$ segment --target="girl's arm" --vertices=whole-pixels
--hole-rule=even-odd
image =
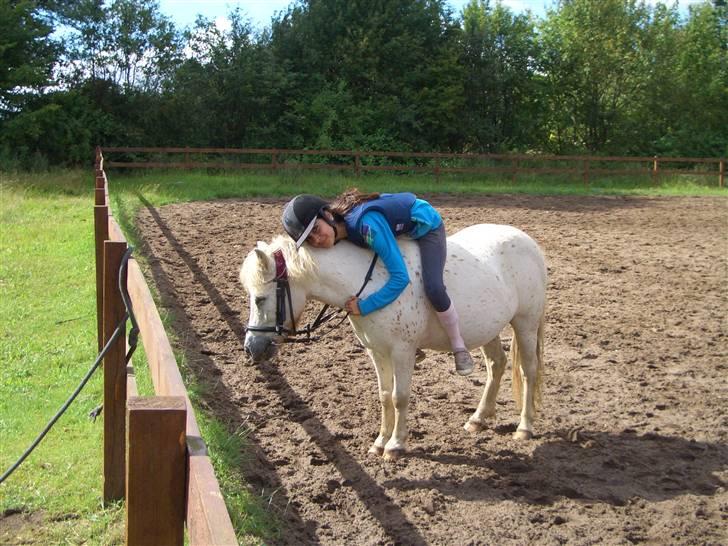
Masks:
[[[394,301],[403,291],[410,281],[406,266],[392,231],[383,215],[377,211],[369,211],[362,217],[360,227],[361,233],[368,246],[377,254],[384,264],[390,276],[386,284],[376,292],[362,299],[358,303],[359,309],[362,315],[366,315],[383,307]]]

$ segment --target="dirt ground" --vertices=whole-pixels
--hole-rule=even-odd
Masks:
[[[499,397],[497,417],[491,428],[474,436],[461,428],[482,394],[486,374],[479,354],[477,371],[467,379],[455,375],[448,355],[431,353],[415,372],[410,410],[409,455],[393,464],[366,453],[380,426],[375,371],[346,324],[319,344],[285,344],[275,358],[254,366],[242,351],[248,303],[238,280],[239,265],[256,240],[270,240],[279,230],[282,200],[222,201],[143,209],[138,219],[155,279],[172,314],[193,371],[210,386],[205,403],[233,429],[251,428],[245,471],[252,489],[264,498],[284,522],[283,544],[728,544],[728,200],[720,198],[658,198],[497,196],[467,197],[424,195],[441,210],[449,232],[480,222],[511,224],[529,233],[544,249],[549,267],[544,404],[531,442],[513,441],[517,418],[507,370]]]

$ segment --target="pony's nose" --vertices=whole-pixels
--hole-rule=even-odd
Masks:
[[[248,335],[245,340],[244,349],[254,362],[258,362],[266,357],[270,355],[270,351],[272,346],[272,341],[270,338],[261,336],[252,336]]]

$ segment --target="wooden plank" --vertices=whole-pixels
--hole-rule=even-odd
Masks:
[[[109,167],[119,168],[162,169],[166,168],[171,169],[208,169],[212,168],[217,169],[252,169],[269,170],[273,168],[270,163],[234,163],[192,162],[188,163],[180,162],[107,162]]]
[[[348,170],[356,167],[354,164],[322,164],[300,163],[278,163],[277,167],[280,169],[289,169],[294,170],[298,169],[305,170],[315,169],[326,170]]]
[[[188,408],[187,415],[187,437],[197,437],[201,436],[187,392],[176,362],[172,348],[165,331],[159,314],[141,270],[136,260],[130,259],[128,263],[128,279],[127,284],[132,305],[139,328],[156,394],[164,396],[183,396],[187,401]]]
[[[125,428],[126,390],[125,337],[123,333],[109,348],[104,359],[104,499],[108,503],[123,498],[125,482]],[[115,330],[125,315],[125,309],[118,287],[120,266],[127,247],[125,242],[104,241],[103,292],[103,323],[104,345],[110,340]]]
[[[191,545],[214,544],[236,544],[234,531],[208,456],[206,447],[202,439],[192,406],[188,396],[160,317],[140,268],[136,260],[130,259],[128,269],[128,289],[139,327],[156,393],[160,395],[174,395],[183,396],[187,405],[186,426],[188,457],[188,492],[187,525]]]
[[[218,483],[215,477],[209,457],[202,455],[195,456],[189,455],[188,462],[187,513],[186,517],[190,546],[234,545],[238,544]]]
[[[667,174],[673,175],[700,176],[715,176],[717,172],[697,171],[690,171],[674,169],[664,169],[660,168],[659,172],[661,176]]]
[[[590,173],[594,174],[613,175],[630,175],[647,177],[652,175],[651,169],[647,168],[639,170],[637,169],[613,169],[603,168],[599,169],[595,168],[590,169]]]
[[[701,158],[679,157],[671,157],[659,156],[659,161],[662,163],[678,162],[699,163],[719,163],[720,160],[717,158]]]
[[[110,216],[108,221],[109,225],[108,227],[109,237],[107,237],[111,240],[119,242],[126,242],[126,240],[122,230],[114,218]]]
[[[390,165],[363,165],[359,168],[364,171],[407,171],[428,172],[433,170],[433,168],[429,166],[424,166]],[[446,169],[440,169],[444,172]]]
[[[181,546],[184,542],[185,497],[186,481],[186,443],[185,439],[186,403],[183,397],[133,397],[128,400],[127,409],[128,450],[127,455],[126,518],[126,545],[131,546]]]
[[[441,167],[439,171],[447,173],[469,173],[473,174],[494,173],[513,173],[513,167]],[[518,168],[516,172],[528,172],[527,169]]]

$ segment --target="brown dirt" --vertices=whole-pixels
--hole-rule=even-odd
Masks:
[[[45,525],[45,514],[41,512],[26,513],[26,512],[11,510],[0,514],[0,544],[6,545],[39,544],[35,537],[37,532],[42,532]]]
[[[264,497],[286,523],[281,543],[304,544],[728,544],[728,425],[726,375],[728,368],[728,243],[728,201],[721,198],[669,198],[484,196],[480,197],[427,196],[442,212],[450,232],[478,222],[508,223],[526,231],[542,244],[550,269],[544,408],[536,422],[536,439],[523,443],[510,438],[518,420],[506,376],[499,400],[499,415],[490,430],[473,436],[461,428],[481,397],[486,372],[480,367],[469,379],[456,376],[446,355],[432,354],[416,368],[411,401],[409,455],[392,464],[366,453],[378,431],[379,408],[374,371],[347,325],[317,345],[285,345],[276,358],[256,366],[247,361],[242,348],[248,305],[237,278],[241,261],[257,240],[268,240],[279,231],[281,200],[223,201],[143,209],[139,217],[153,274],[172,313],[192,370],[210,386],[204,402],[233,429],[243,426],[252,428],[245,472],[253,490]]]

